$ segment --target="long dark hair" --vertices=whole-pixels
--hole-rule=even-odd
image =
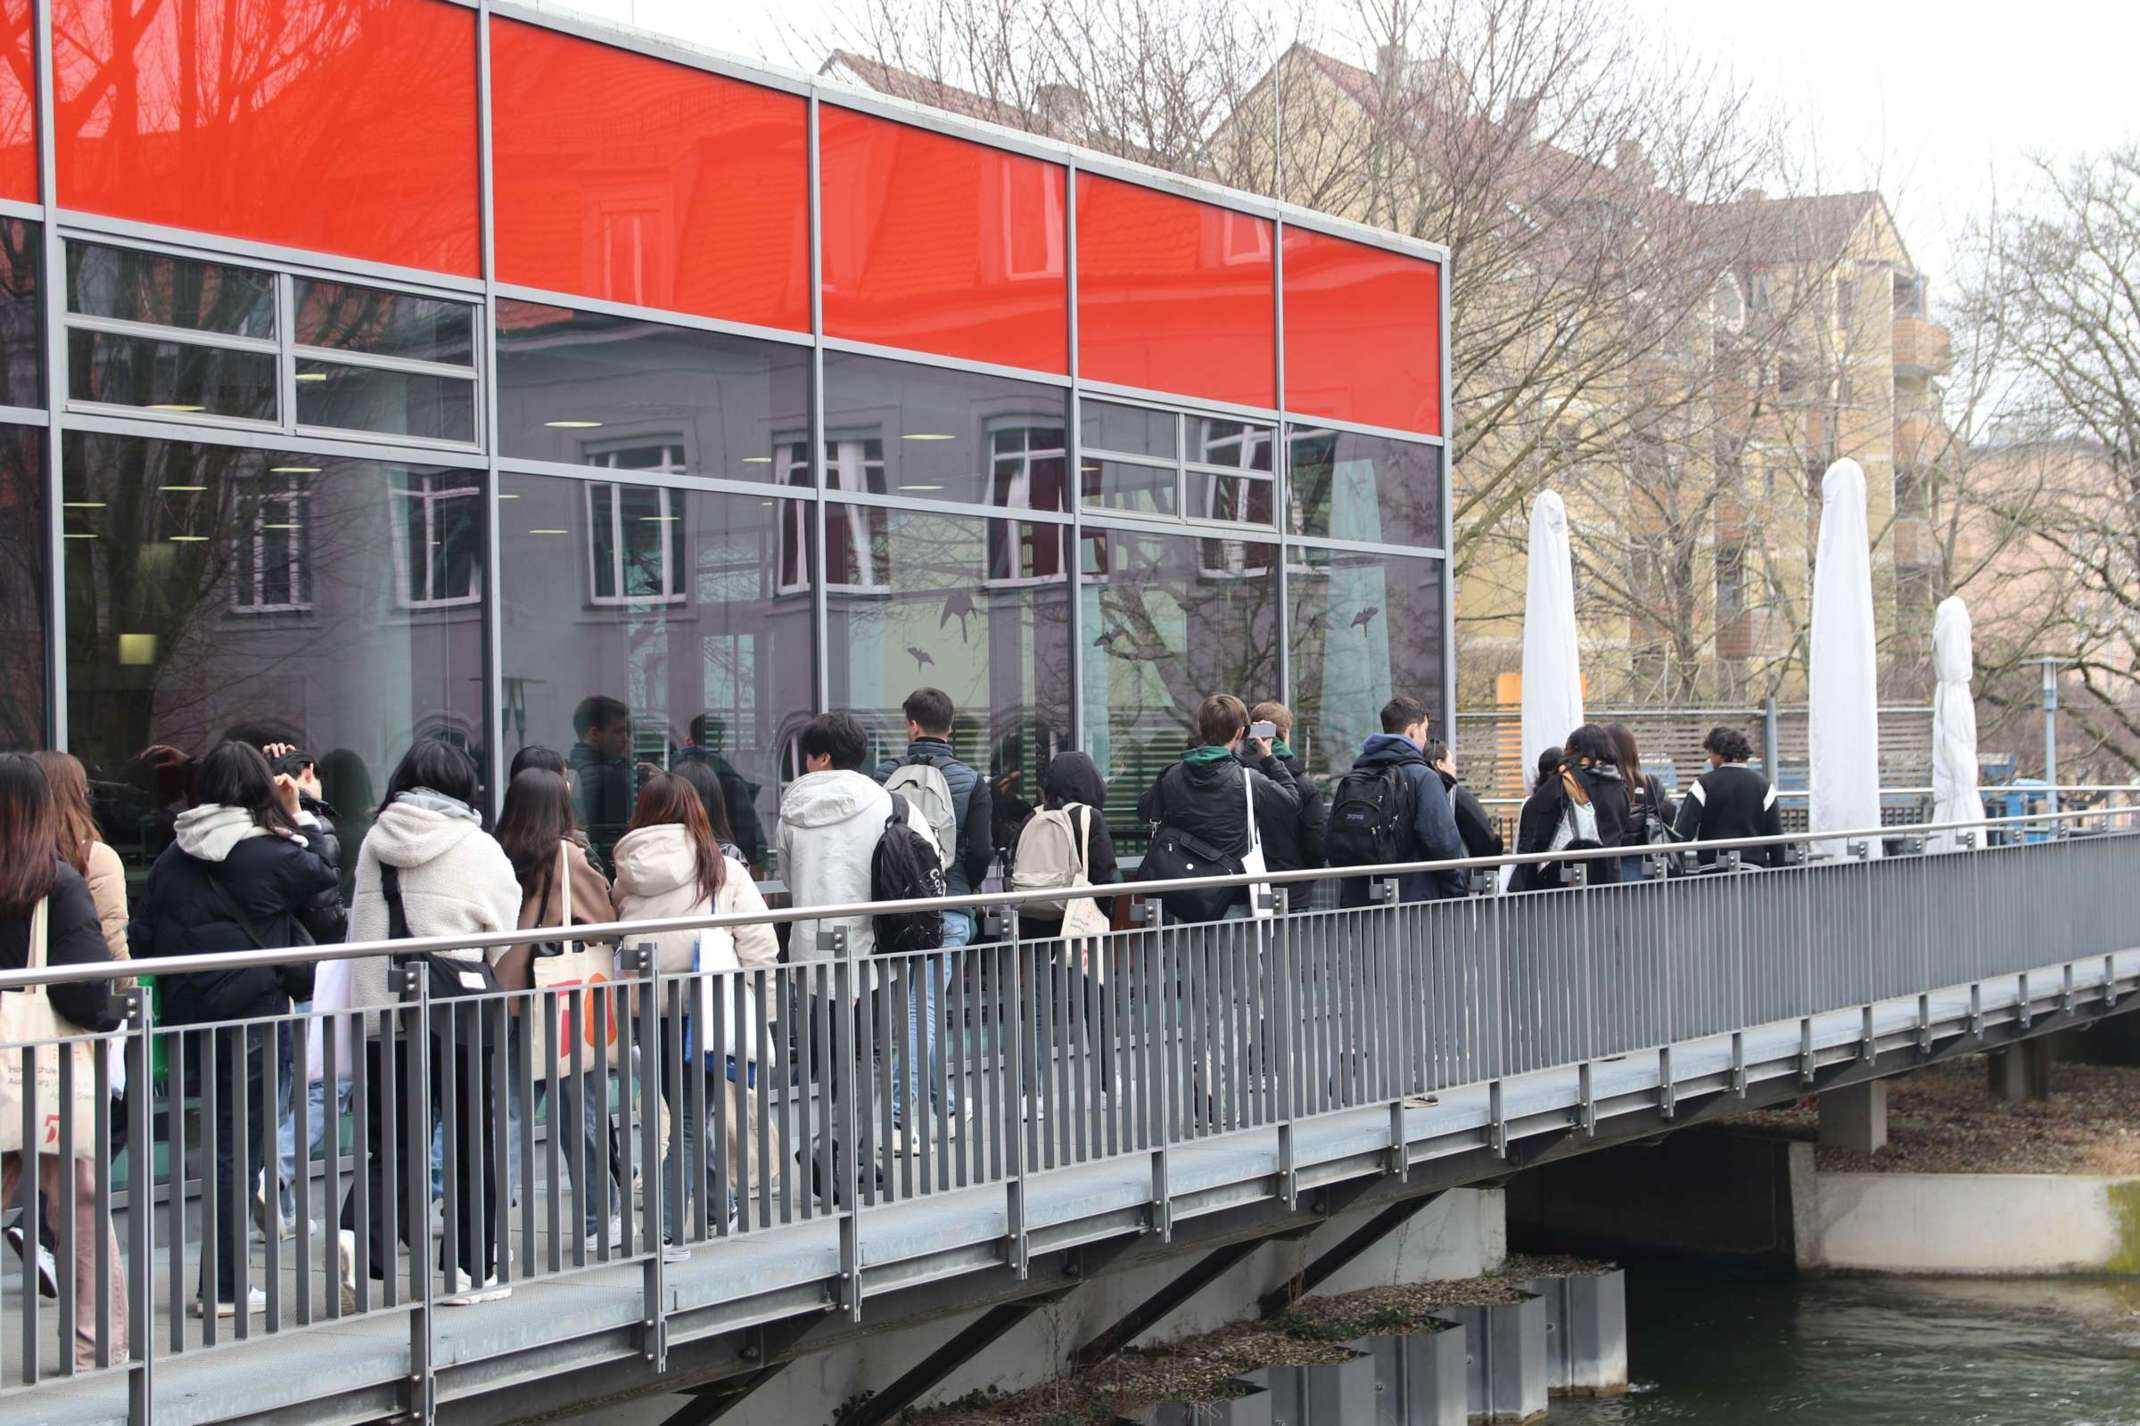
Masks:
[[[672,774],[685,780],[699,796],[712,835],[717,843],[733,843],[735,839],[727,807],[725,792],[716,773],[703,760],[687,759],[671,770]]]
[[[391,774],[380,811],[402,794],[420,789],[427,789],[462,802],[478,812],[479,775],[472,759],[461,749],[439,738],[427,737],[414,742]]]
[[[57,877],[53,801],[45,774],[28,754],[0,753],[0,916],[25,917],[49,894]]]
[[[58,858],[87,876],[89,848],[101,839],[93,813],[85,770],[79,760],[65,752],[43,750],[31,755],[46,778],[52,794],[55,839]]]
[[[1565,755],[1568,761],[1592,764],[1612,764],[1618,762],[1612,740],[1603,728],[1596,724],[1586,723],[1571,731],[1564,743]]]
[[[541,768],[529,768],[514,776],[509,783],[494,834],[512,864],[524,896],[546,893],[555,874],[559,846],[572,837],[575,827],[568,784],[560,774]]]
[[[1603,730],[1610,742],[1624,781],[1632,793],[1645,788],[1639,747],[1633,731],[1626,724],[1615,722],[1603,726]]]
[[[670,772],[654,772],[641,790],[626,834],[652,826],[674,824],[683,826],[694,853],[698,890],[709,903],[717,898],[725,876],[725,857],[714,842],[702,801],[690,782]]]
[[[276,833],[296,834],[296,824],[277,796],[275,776],[262,751],[248,743],[227,740],[215,746],[196,766],[194,784],[196,805],[217,804],[244,809],[256,825]]]

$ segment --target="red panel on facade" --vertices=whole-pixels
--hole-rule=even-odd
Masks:
[[[809,329],[807,103],[803,98],[523,24],[498,19],[492,32],[495,243],[500,280],[555,291],[789,329]]]
[[[1435,435],[1441,434],[1440,268],[1432,261],[1291,226],[1284,237],[1287,410],[1293,412]]]
[[[0,5],[0,46],[4,46],[4,56],[0,56],[0,196],[34,203],[39,199],[36,142],[35,63],[31,24],[32,0],[5,0]]]
[[[480,272],[476,18],[469,9],[437,0],[232,0],[190,7],[177,0],[54,0],[59,197],[64,205],[129,219],[465,275]]]
[[[820,110],[824,318],[830,335],[1057,373],[1068,370],[1065,169],[1057,165],[825,104]]]
[[[1083,378],[1263,407],[1275,406],[1274,281],[1271,222],[1249,215],[1107,178],[1080,174],[1078,193],[1080,373]]]

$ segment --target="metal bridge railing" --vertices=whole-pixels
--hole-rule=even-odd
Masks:
[[[1374,869],[1365,905],[1286,913],[1332,870],[1122,886],[1144,897],[1181,885],[1251,886],[1270,917],[1181,924],[1161,916],[1078,942],[1021,936],[1018,892],[904,903],[910,909],[981,906],[995,923],[979,945],[863,957],[839,934],[796,960],[748,971],[656,975],[645,937],[655,931],[869,915],[886,906],[819,907],[577,928],[622,946],[619,982],[434,1001],[428,976],[398,968],[395,1004],[336,1014],[296,1013],[208,1025],[155,1025],[137,991],[120,1032],[1,1049],[27,1076],[57,1061],[52,1120],[25,1095],[24,1141],[69,1144],[86,1113],[91,1150],[75,1170],[20,1175],[21,1225],[52,1220],[57,1296],[40,1297],[33,1251],[0,1306],[0,1387],[110,1366],[130,1370],[134,1419],[146,1420],[155,1362],[370,1313],[407,1314],[419,1414],[427,1408],[434,1314],[474,1284],[508,1285],[607,1263],[639,1264],[650,1322],[662,1321],[664,1271],[689,1250],[829,1219],[839,1231],[843,1307],[860,1314],[865,1226],[882,1207],[980,1185],[1005,1193],[1014,1267],[1024,1251],[1023,1187],[1035,1173],[1122,1155],[1149,1161],[1155,1228],[1167,1226],[1169,1152],[1219,1134],[1275,1130],[1286,1197],[1294,1193],[1293,1130],[1315,1116],[1368,1109],[1389,1113],[1400,1147],[1403,1106],[1433,1092],[2117,952],[2137,940],[2104,891],[2140,872],[2140,840],[2109,810],[1994,820],[1963,834],[2045,829],[2049,839],[1930,855],[1874,856],[1891,827],[1822,835],[1851,854],[1770,872],[1737,871],[1739,853],[1809,842],[1804,835],[1701,844],[1726,853],[1717,869],[1635,883],[1419,903],[1395,900],[1398,872],[1456,868],[1486,885],[1514,856]],[[0,987],[513,944],[518,932],[0,973]],[[277,1104],[289,1103],[298,1150],[287,1236],[277,1230]],[[1606,849],[1551,858],[1571,865],[1624,854]],[[304,1068],[317,1046],[322,1075],[310,1096]],[[1914,850],[1936,827],[1902,829]]]

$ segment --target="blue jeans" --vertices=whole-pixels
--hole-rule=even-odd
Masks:
[[[560,1159],[570,1182],[580,1187],[584,1204],[583,1220],[590,1237],[599,1233],[602,1226],[599,1182],[594,1175],[597,1168],[609,1182],[608,1203],[611,1215],[620,1214],[626,1206],[610,1170],[606,1127],[609,1121],[607,1083],[596,1081],[591,1069],[576,1075],[560,1072],[558,1083],[560,1103],[549,1121],[551,1134],[558,1137]],[[517,1086],[527,1078],[532,1036],[525,1015],[513,1022],[508,1049],[514,1088],[507,1093],[509,1130],[508,1149],[509,1200],[518,1203],[524,1130]],[[542,1114],[548,1091],[547,1077],[536,1078],[530,1098],[531,1112]],[[434,1162],[443,1146],[434,1138]]]
[[[299,1170],[293,1102],[295,1075],[302,1069],[294,1064],[294,1039],[289,1023],[277,1026],[277,1064],[276,1107],[278,1122],[278,1153],[280,1174],[278,1198],[282,1219],[291,1220],[295,1214],[293,1185]],[[318,1156],[331,1126],[338,1126],[340,1116],[347,1112],[352,1083],[348,1078],[336,1077],[336,1112],[331,1120],[326,1112],[324,1080],[308,1080],[309,1130],[306,1160]],[[311,1010],[311,1002],[297,1002],[292,1009],[303,1015]],[[339,1131],[333,1139],[339,1148]],[[320,1032],[316,1024],[312,1031],[315,1036]]]
[[[932,1091],[940,1066],[938,1038],[939,996],[955,972],[956,961],[948,953],[942,958],[940,975],[926,975],[924,959],[917,957],[913,960],[922,994],[909,993],[906,1006],[907,1034],[904,1044],[895,1050],[891,1110],[894,1123],[903,1123],[908,1092],[920,1097],[923,1072]],[[946,953],[971,944],[976,928],[973,913],[963,911],[943,912],[943,948]],[[957,1114],[956,1086],[947,1075],[940,1112],[948,1118]]]

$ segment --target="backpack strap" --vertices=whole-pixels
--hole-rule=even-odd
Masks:
[[[381,889],[387,906],[389,939],[413,939],[407,917],[401,890],[399,867],[381,862]]]

